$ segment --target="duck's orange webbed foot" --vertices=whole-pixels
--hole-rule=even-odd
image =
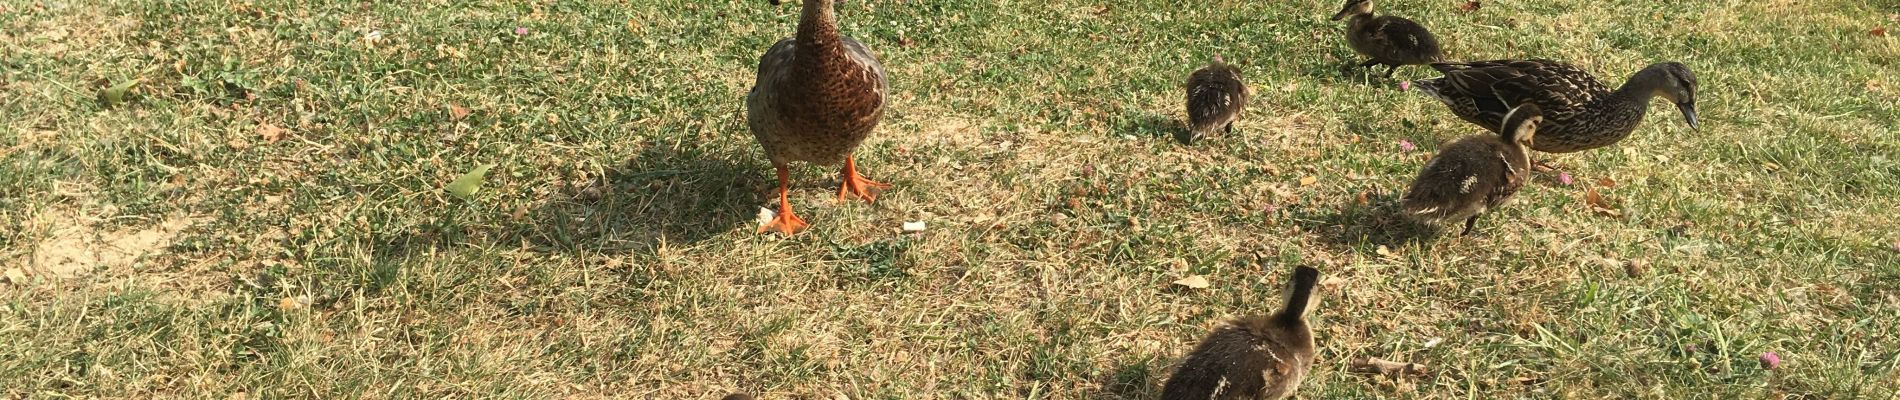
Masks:
[[[867,202],[873,202],[877,196],[871,189],[889,189],[891,185],[870,180],[860,175],[855,167],[854,158],[847,156],[842,173],[842,183],[838,197],[839,201],[845,201],[851,196],[855,196]]]
[[[780,183],[778,192],[780,201],[778,211],[773,219],[759,228],[758,233],[779,232],[789,236],[807,228],[809,224],[803,219],[795,214],[790,207],[788,199],[789,183],[789,169],[785,166],[781,165],[776,167]]]

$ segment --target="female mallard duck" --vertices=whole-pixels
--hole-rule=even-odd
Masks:
[[[1238,69],[1225,63],[1217,54],[1207,66],[1193,72],[1187,81],[1187,108],[1189,119],[1189,130],[1176,138],[1186,145],[1219,129],[1231,134],[1233,124],[1240,116],[1250,95],[1250,91],[1242,80]]]
[[[1412,86],[1440,100],[1460,118],[1498,132],[1512,104],[1532,103],[1540,107],[1548,123],[1539,131],[1533,150],[1552,153],[1567,153],[1609,146],[1627,137],[1639,125],[1647,110],[1649,99],[1660,96],[1676,104],[1692,129],[1698,129],[1695,107],[1697,79],[1687,67],[1674,61],[1651,65],[1632,76],[1617,90],[1611,91],[1591,75],[1569,65],[1547,60],[1499,60],[1465,63],[1436,63],[1431,65],[1445,77],[1417,81]]]
[[[1505,128],[1501,133],[1467,137],[1448,144],[1427,163],[1402,200],[1405,215],[1414,220],[1430,224],[1463,219],[1465,226],[1461,235],[1469,235],[1479,215],[1508,201],[1528,179],[1530,162],[1527,149],[1534,143],[1533,138],[1541,136],[1538,126],[1544,119],[1538,106],[1526,102],[1504,116]]]
[[[1279,399],[1290,396],[1297,388],[1314,359],[1315,345],[1310,328],[1304,317],[1320,272],[1312,267],[1298,267],[1294,272],[1283,307],[1273,315],[1242,318],[1217,328],[1188,355],[1164,386],[1161,400]]]
[[[1406,18],[1394,16],[1374,16],[1372,0],[1348,0],[1345,5],[1332,19],[1337,20],[1351,16],[1346,34],[1348,43],[1355,51],[1371,58],[1358,66],[1365,69],[1379,64],[1389,67],[1383,76],[1390,77],[1397,67],[1405,65],[1419,65],[1443,61],[1442,53],[1437,39],[1423,26]]]
[[[824,165],[843,163],[840,201],[852,195],[870,202],[876,198],[871,188],[883,189],[891,186],[864,178],[856,169],[851,153],[876,127],[885,109],[887,88],[886,75],[875,54],[861,43],[840,35],[833,11],[833,0],[805,0],[796,36],[778,41],[761,57],[756,82],[746,99],[748,124],[776,169],[779,182],[779,209],[775,218],[760,228],[759,232],[776,231],[791,235],[809,225],[793,213],[788,201],[789,177],[788,163],[795,161]]]

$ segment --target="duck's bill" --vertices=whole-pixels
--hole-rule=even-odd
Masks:
[[[1687,123],[1692,129],[1700,131],[1694,102],[1689,102],[1687,103],[1677,103],[1678,107],[1684,116]]]

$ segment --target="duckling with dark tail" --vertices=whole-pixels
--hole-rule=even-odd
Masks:
[[[1234,122],[1238,120],[1251,94],[1251,90],[1243,83],[1239,69],[1226,63],[1219,55],[1215,55],[1208,65],[1191,73],[1187,83],[1187,110],[1189,118],[1189,131],[1177,134],[1177,139],[1184,144],[1191,144],[1196,140],[1209,136],[1217,130],[1227,133],[1232,132]]]
[[[1305,317],[1319,273],[1317,269],[1299,266],[1294,272],[1287,291],[1283,307],[1272,315],[1242,318],[1215,329],[1183,361],[1172,377],[1164,385],[1161,400],[1200,400],[1279,399],[1288,397],[1296,391],[1314,359],[1315,343]]]
[[[1342,9],[1332,17],[1333,21],[1350,17],[1346,34],[1348,43],[1355,51],[1371,59],[1358,65],[1361,69],[1381,65],[1388,66],[1383,76],[1390,77],[1397,67],[1405,65],[1420,65],[1444,61],[1437,38],[1423,26],[1409,19],[1395,16],[1376,16],[1373,11],[1372,0],[1348,0]]]
[[[1488,210],[1503,205],[1528,181],[1530,166],[1528,153],[1543,117],[1541,109],[1534,104],[1526,103],[1511,110],[1504,118],[1504,129],[1498,133],[1467,137],[1448,144],[1428,162],[1401,201],[1405,216],[1415,221],[1432,224],[1463,219],[1464,223],[1463,235],[1470,235],[1479,216]]]

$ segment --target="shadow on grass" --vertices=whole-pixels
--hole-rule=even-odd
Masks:
[[[1151,399],[1158,398],[1160,385],[1168,378],[1167,363],[1152,359],[1125,359],[1117,363],[1111,373],[1100,377],[1099,387],[1086,397],[1090,399],[1106,400],[1113,399]]]
[[[1367,198],[1366,204],[1359,204],[1356,199],[1335,208],[1326,209],[1310,208],[1289,210],[1303,230],[1317,234],[1328,244],[1348,246],[1366,245],[1396,247],[1405,244],[1421,243],[1433,240],[1441,233],[1439,228],[1412,222],[1399,215],[1399,201],[1397,193],[1387,193]]]
[[[1187,127],[1172,116],[1148,113],[1137,113],[1123,116],[1110,134],[1117,136],[1148,138],[1166,138],[1172,140],[1178,135],[1184,135],[1187,131]]]
[[[678,149],[665,146],[653,146],[586,187],[567,188],[532,212],[530,224],[518,227],[515,233],[527,242],[546,251],[565,252],[583,250],[614,254],[636,251],[650,252],[661,244],[689,245],[729,232],[744,222],[752,220],[763,195],[755,189],[765,184],[757,167],[744,162],[744,156],[710,153],[704,149]]]

